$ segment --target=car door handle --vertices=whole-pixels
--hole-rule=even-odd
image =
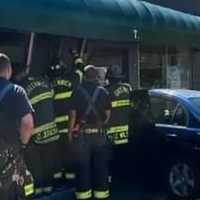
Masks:
[[[172,133],[170,133],[166,135],[168,136],[166,137],[177,137],[177,134]]]

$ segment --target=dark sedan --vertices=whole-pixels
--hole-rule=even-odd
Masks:
[[[148,91],[148,94],[144,95],[144,92],[136,92],[134,106],[135,104],[135,110],[133,116],[132,115],[133,123],[131,141],[129,149],[136,160],[134,166],[140,166],[136,171],[139,170],[143,172],[139,177],[150,184],[159,180],[167,191],[173,198],[184,199],[190,199],[190,197],[194,196],[199,192],[200,184],[200,92],[191,90],[179,89],[181,90],[161,89],[153,89]],[[142,167],[137,163],[142,163]]]

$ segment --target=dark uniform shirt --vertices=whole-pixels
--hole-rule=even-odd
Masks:
[[[0,133],[8,143],[16,143],[19,139],[19,127],[22,116],[23,117],[27,114],[33,112],[33,110],[31,104],[30,104],[25,91],[23,88],[15,84],[12,84],[13,87],[9,90],[0,103],[0,122],[1,120],[0,129]],[[7,80],[2,78],[0,78],[0,93],[6,85],[10,84],[11,83]]]
[[[35,126],[33,134],[33,141],[40,144],[47,143],[57,140],[58,140],[59,137],[57,133],[57,127],[55,121],[54,109],[53,100],[53,91],[50,86],[48,79],[41,77],[26,77],[21,82],[21,84],[25,89],[32,105],[35,111],[34,119],[35,121]]]
[[[56,118],[56,122],[59,132],[60,133],[64,133],[68,132],[68,124],[70,104],[70,100],[73,92],[77,87],[80,83],[79,81],[79,77],[74,73],[70,73],[72,74],[65,74],[61,76],[57,77],[51,79],[51,84],[54,90],[54,106]]]
[[[86,81],[82,83],[80,87],[78,87],[76,91],[74,93],[71,100],[71,109],[77,111],[77,117],[78,121],[81,120],[86,120],[86,119],[82,119],[84,118],[84,115],[89,105],[89,103],[87,99],[81,90],[81,86],[82,87],[87,91],[91,98],[92,98],[93,95],[97,87],[99,87],[99,92],[98,97],[95,102],[94,104],[98,114],[100,117],[96,116],[94,112],[90,112],[89,117],[88,115],[87,120],[86,123],[89,124],[96,124],[100,119],[102,123],[105,119],[105,110],[109,110],[111,109],[111,105],[109,96],[108,92],[105,88],[101,87],[100,87],[96,84],[92,82],[86,82]]]
[[[132,89],[130,85],[126,83],[124,83],[118,82],[120,83],[116,83],[109,85],[107,89],[108,89],[110,96],[112,104],[112,108],[111,112],[112,112],[111,118],[108,125],[109,127],[107,132],[114,144],[123,144],[128,143],[129,124],[130,106],[130,97]]]

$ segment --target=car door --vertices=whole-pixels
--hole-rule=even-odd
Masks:
[[[161,131],[171,136],[171,137],[175,136],[176,132],[178,134],[186,129],[188,124],[188,114],[186,109],[176,100],[169,97],[157,96],[155,96],[151,95],[150,98],[152,115],[155,122],[156,127]]]
[[[150,99],[151,105],[151,109],[154,121],[155,121],[155,125],[158,131],[169,141],[175,142],[175,143],[180,145],[186,147],[190,146],[193,140],[193,135],[194,129],[188,127],[189,121],[189,112],[185,106],[179,101],[173,98],[168,97],[156,96],[151,95]]]

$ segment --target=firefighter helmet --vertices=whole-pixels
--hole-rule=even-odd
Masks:
[[[49,77],[56,77],[62,75],[64,72],[65,74],[66,69],[64,64],[63,61],[58,58],[57,58],[53,60],[50,65],[47,71],[47,73]]]
[[[74,60],[75,69],[83,70],[85,66],[85,64],[82,58],[80,57],[76,57]]]
[[[122,71],[120,67],[121,66],[115,65],[114,65],[109,68],[108,69],[106,76],[106,78],[110,79],[111,78],[121,79],[124,78],[124,74],[123,76]]]

